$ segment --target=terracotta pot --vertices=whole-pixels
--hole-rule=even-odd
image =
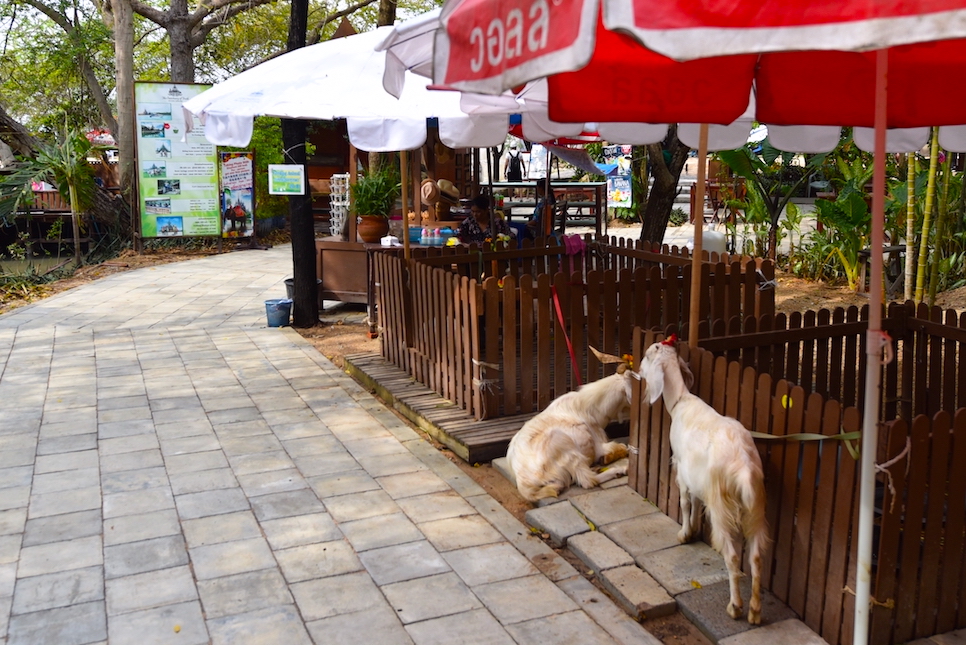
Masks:
[[[370,243],[376,243],[380,242],[381,238],[388,234],[390,225],[388,218],[371,215],[362,215],[357,228],[358,236],[363,242]]]

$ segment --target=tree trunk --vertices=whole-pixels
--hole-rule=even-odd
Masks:
[[[11,117],[0,104],[0,133],[1,137],[11,148],[15,153],[24,156],[33,156],[36,150],[38,142],[36,138],[27,131],[27,129]]]
[[[649,164],[654,180],[653,185],[648,195],[644,210],[641,216],[642,224],[640,239],[662,244],[668,222],[678,191],[678,182],[690,149],[677,138],[677,125],[671,125],[668,135],[663,144],[651,144],[647,146]],[[667,150],[669,159],[664,155]]]
[[[315,253],[314,228],[310,195],[289,196],[293,262],[293,303],[294,307],[293,326],[301,328],[317,326],[319,308]],[[307,121],[282,118],[283,147],[288,151],[286,163],[305,164],[306,160],[305,145],[307,133]],[[308,0],[292,0],[288,41],[289,52],[305,46],[308,10]]]
[[[135,144],[134,76],[133,65],[134,31],[133,11],[129,0],[111,0],[113,19],[113,33],[115,44],[115,63],[118,124],[118,131],[114,133],[118,147],[119,167],[119,182],[122,197],[129,203],[133,203]]]
[[[377,21],[377,25],[380,26],[393,25],[396,19],[397,0],[379,0],[379,9]]]
[[[191,26],[187,0],[171,0],[169,10],[167,11],[168,21],[165,26],[170,45],[170,81],[177,83],[194,83],[195,69],[191,39]]]

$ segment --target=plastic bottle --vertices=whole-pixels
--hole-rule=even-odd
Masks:
[[[442,246],[442,237],[440,229],[436,228],[433,232],[432,243],[433,246]]]
[[[431,241],[430,237],[431,237],[430,231],[428,227],[424,227],[421,234],[420,243],[422,245],[430,245]]]

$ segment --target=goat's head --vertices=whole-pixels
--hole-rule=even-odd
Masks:
[[[689,390],[694,382],[693,374],[687,364],[679,355],[673,339],[668,339],[672,342],[664,341],[655,343],[647,349],[641,362],[638,373],[646,382],[646,397],[652,405],[663,394],[665,385],[665,374],[668,369],[672,369],[677,365],[683,379],[685,388]]]
[[[612,376],[621,383],[628,407],[631,401],[632,393],[632,381],[640,378],[639,374],[633,369],[633,357],[629,354],[625,354],[620,357],[600,352],[595,347],[589,347],[600,362],[606,364],[617,364],[616,373]]]

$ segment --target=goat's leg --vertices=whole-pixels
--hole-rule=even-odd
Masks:
[[[722,536],[721,545],[721,553],[724,559],[729,573],[730,593],[730,599],[727,609],[728,614],[734,619],[740,618],[743,612],[743,602],[741,597],[740,584],[740,580],[742,576],[740,559],[737,551],[735,537],[733,534]],[[716,526],[711,530],[717,530]]]
[[[628,447],[624,444],[617,442],[608,442],[603,444],[600,459],[602,465],[607,465],[628,456]]]
[[[680,506],[682,527],[677,536],[680,543],[686,543],[691,540],[694,523],[692,520],[692,506],[693,500],[689,489],[686,484],[678,478],[678,483],[680,494]]]
[[[615,468],[611,468],[599,473],[595,472],[588,464],[582,462],[575,465],[573,469],[574,478],[578,485],[586,489],[597,487],[601,484],[627,474],[627,470],[626,466]]]
[[[757,535],[753,535],[748,541],[749,551],[749,559],[752,577],[752,589],[747,620],[751,624],[757,625],[761,623],[761,552],[763,548],[763,539]]]

